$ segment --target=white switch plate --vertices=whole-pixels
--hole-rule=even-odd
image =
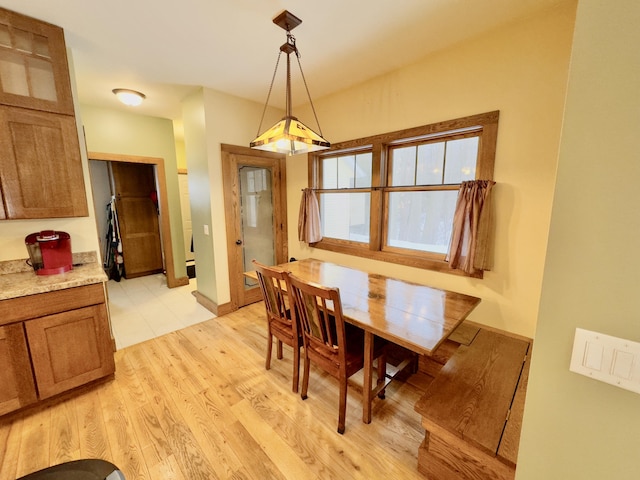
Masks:
[[[203,225],[204,235],[209,235],[209,225],[205,224]]]
[[[640,393],[640,343],[578,328],[576,328],[570,367],[570,371],[584,375],[636,393]]]

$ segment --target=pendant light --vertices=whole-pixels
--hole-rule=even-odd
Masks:
[[[280,48],[271,84],[258,130],[258,137],[249,144],[251,148],[291,155],[327,149],[331,144],[323,138],[321,130],[300,62],[300,55],[295,42],[295,38],[290,32],[303,21],[285,10],[273,19],[274,23],[286,31],[287,41]],[[292,53],[295,53],[309,101],[320,133],[317,133],[292,115],[290,57]],[[262,125],[277,71],[282,52],[286,53],[286,65],[287,69],[285,115],[281,120],[260,135]]]

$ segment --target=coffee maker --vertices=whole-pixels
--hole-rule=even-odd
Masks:
[[[30,234],[24,239],[29,253],[30,263],[37,275],[49,275],[63,273],[72,270],[72,261],[71,242],[70,235],[65,232],[50,230],[43,230],[43,231]]]

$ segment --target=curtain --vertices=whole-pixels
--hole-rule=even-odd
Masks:
[[[461,185],[454,215],[452,232],[450,244],[446,259],[452,269],[458,269],[472,275],[491,269],[493,265],[493,240],[494,216],[492,198],[492,189],[496,182],[489,180],[464,181]]]
[[[322,239],[320,219],[319,208],[318,202],[314,191],[309,188],[304,188],[300,205],[298,225],[298,236],[299,240],[308,244],[318,242]]]

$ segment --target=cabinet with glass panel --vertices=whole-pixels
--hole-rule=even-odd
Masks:
[[[0,8],[0,103],[43,111],[61,113],[70,115],[74,114],[63,29],[59,27]]]
[[[57,26],[4,9],[0,8],[0,144],[3,154],[0,159],[0,219],[31,219],[87,216],[88,212],[80,151],[63,30]]]

